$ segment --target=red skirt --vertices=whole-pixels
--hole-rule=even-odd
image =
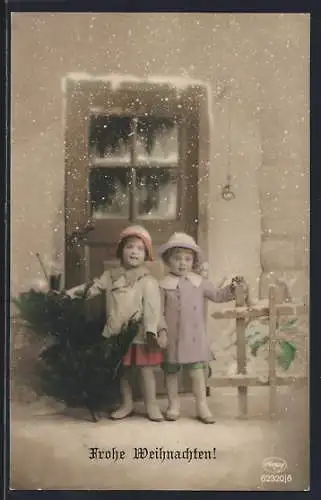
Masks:
[[[164,360],[164,356],[163,351],[159,350],[150,350],[148,353],[144,345],[137,344],[133,344],[129,349],[126,355],[124,356],[123,361],[124,366],[156,366],[161,364]]]

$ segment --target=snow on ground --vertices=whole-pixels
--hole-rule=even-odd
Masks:
[[[236,391],[232,389],[214,390],[209,401],[217,420],[215,425],[204,425],[194,419],[194,406],[191,396],[182,396],[182,419],[176,422],[153,423],[144,418],[142,404],[137,404],[137,414],[121,422],[110,421],[103,416],[98,423],[91,423],[85,410],[63,410],[48,404],[36,403],[29,405],[12,404],[11,447],[11,487],[15,489],[81,489],[168,490],[172,489],[187,490],[254,490],[258,489],[301,490],[308,487],[308,461],[306,413],[307,406],[305,390],[282,389],[279,395],[280,411],[276,421],[272,422],[267,419],[267,390],[259,388],[250,390],[249,420],[238,420],[237,415],[237,404]],[[198,450],[215,450],[215,459],[181,460],[134,459],[134,448],[141,447],[151,450],[162,447],[166,450],[181,450],[198,448]],[[276,483],[263,483],[260,478],[263,473],[262,462],[266,457],[279,457],[285,460],[292,479],[288,484]],[[89,459],[89,450],[92,446],[108,450],[114,448],[125,451],[125,459],[118,461]],[[166,401],[162,400],[162,408],[166,408]]]

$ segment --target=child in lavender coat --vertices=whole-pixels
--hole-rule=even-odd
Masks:
[[[160,249],[160,254],[164,262],[168,265],[170,272],[160,283],[165,319],[167,325],[168,343],[165,355],[164,369],[169,403],[165,416],[167,420],[178,420],[180,411],[178,391],[178,373],[181,367],[186,367],[192,379],[192,389],[195,397],[197,418],[205,423],[214,423],[214,419],[207,405],[206,390],[206,384],[204,368],[208,362],[210,350],[206,332],[206,324],[205,303],[206,299],[216,302],[226,302],[235,299],[234,280],[228,286],[218,289],[209,281],[195,272],[200,263],[201,250],[192,237],[184,233],[176,233]]]

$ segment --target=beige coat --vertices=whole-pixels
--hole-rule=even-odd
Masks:
[[[162,329],[167,329],[161,309],[161,300],[159,286],[157,280],[151,276],[150,272],[144,265],[138,268],[127,270],[122,267],[120,267],[106,271],[98,278],[94,280],[93,284],[88,291],[88,298],[91,298],[101,293],[105,293],[106,301],[107,320],[103,333],[106,338],[119,333],[123,325],[127,323],[133,316],[141,320],[142,326],[138,334],[134,340],[134,344],[145,344],[146,332],[151,332],[155,334]],[[77,292],[85,288],[84,284],[69,290],[68,294],[72,296]]]

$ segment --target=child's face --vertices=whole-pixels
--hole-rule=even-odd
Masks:
[[[122,262],[125,267],[139,267],[145,260],[145,247],[143,241],[136,237],[129,237],[126,241],[123,248],[122,257]]]
[[[174,248],[171,252],[168,258],[168,264],[171,271],[175,274],[179,276],[184,276],[192,271],[194,262],[195,255],[193,251],[188,249],[178,248]]]

